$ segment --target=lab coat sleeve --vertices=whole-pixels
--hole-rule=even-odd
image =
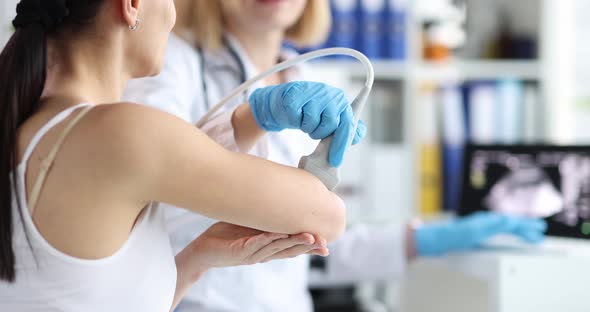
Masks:
[[[268,140],[264,137],[249,151],[243,151],[239,148],[235,139],[234,130],[232,120],[233,111],[224,111],[205,123],[201,129],[203,131],[210,137],[227,149],[236,152],[246,153],[263,158],[268,158],[269,150]]]
[[[406,252],[405,248],[406,230],[405,225],[357,225],[349,228],[336,242],[329,245],[330,254],[326,259],[324,268],[313,268],[310,272],[310,287],[325,287],[352,284],[368,281],[385,281],[400,278],[406,269]]]

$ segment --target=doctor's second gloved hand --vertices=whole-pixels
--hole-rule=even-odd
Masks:
[[[360,122],[354,134],[354,117],[352,109],[342,90],[320,83],[299,81],[258,89],[254,91],[249,100],[254,117],[258,125],[266,131],[280,131],[286,129],[299,129],[308,134],[315,140],[323,139],[334,134],[329,153],[329,161],[332,166],[337,167],[341,165],[350,138],[354,135],[353,144],[359,143],[366,136],[367,129],[364,123]]]
[[[498,234],[509,234],[514,235],[529,243],[535,244],[543,241],[547,225],[545,220],[522,217],[513,217],[491,212],[479,212],[466,217],[454,219],[445,223],[429,225],[424,225],[416,230],[415,235],[416,249],[418,256],[436,256],[443,255],[449,252],[467,250],[478,247],[487,240]]]

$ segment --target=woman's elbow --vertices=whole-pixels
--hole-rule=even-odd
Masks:
[[[331,227],[333,229],[326,234],[326,240],[329,242],[335,241],[342,235],[346,228],[346,207],[344,203],[341,198],[334,194],[332,194],[334,202],[334,211],[335,209],[333,223]]]
[[[321,209],[322,217],[318,218],[320,222],[316,225],[318,229],[314,234],[316,234],[330,242],[334,241],[340,237],[346,228],[346,210],[344,202],[336,195],[332,192],[328,192],[329,194],[324,195],[326,203]]]

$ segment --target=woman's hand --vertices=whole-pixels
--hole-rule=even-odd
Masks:
[[[247,265],[266,262],[277,259],[291,258],[308,253],[316,254],[322,256],[327,256],[328,252],[325,241],[310,234],[287,235],[285,234],[269,233],[223,222],[220,222],[212,226],[189,245],[195,255],[195,264],[205,269],[243,265]]]
[[[345,151],[351,139],[354,135],[353,144],[360,142],[366,134],[367,129],[364,124],[360,121],[355,133],[354,115],[351,107],[342,90],[321,83],[320,82],[294,82],[258,89],[250,96],[249,100],[254,118],[259,127],[267,131],[280,131],[284,129],[299,129],[308,134],[315,140],[323,139],[334,134],[329,153],[329,161],[332,166],[337,167],[341,165]]]
[[[248,265],[267,262],[272,260],[290,258],[305,254],[311,254],[328,257],[329,253],[324,239],[306,233],[295,235],[269,233],[223,222],[215,224],[197,238],[176,256],[177,274],[177,283],[174,301],[171,311],[175,308],[190,287],[209,269],[232,266]]]

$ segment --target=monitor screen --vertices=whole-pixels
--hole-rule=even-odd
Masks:
[[[504,146],[494,145],[468,145],[465,151],[465,157],[461,197],[461,203],[458,214],[463,216],[481,210],[487,210],[511,215],[544,218],[548,223],[548,235],[577,238],[590,238],[586,229],[590,224],[583,225],[586,221],[590,221],[590,146],[577,146],[517,145]]]

